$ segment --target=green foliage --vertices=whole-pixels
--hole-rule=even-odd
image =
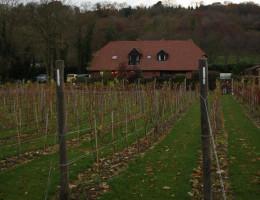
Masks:
[[[173,79],[174,83],[179,83],[179,84],[184,82],[186,77],[186,74],[176,74]]]
[[[139,78],[143,78],[142,70],[134,70],[134,72],[132,75],[130,72],[130,75],[128,79],[130,83],[137,81]]]
[[[215,64],[211,65],[209,65],[209,70],[212,70],[217,71],[221,73],[232,73],[234,75],[240,75],[244,74],[244,73],[246,69],[251,67],[255,65],[243,63],[238,63],[240,64],[235,64],[219,65]]]
[[[208,74],[208,79],[209,89],[211,90],[215,90],[216,86],[216,82],[219,77],[219,72],[215,71],[209,71]],[[191,84],[194,85],[197,83],[199,83],[199,73],[197,72],[192,72],[192,75]]]
[[[117,38],[116,28],[114,24],[112,23],[110,23],[106,29],[105,34],[106,32],[106,38],[107,42],[111,41],[115,41]]]
[[[215,71],[209,71],[208,77],[209,87],[210,90],[215,90],[216,88],[216,82],[219,77],[219,72]]]

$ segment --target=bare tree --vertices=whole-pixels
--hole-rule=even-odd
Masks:
[[[15,16],[13,13],[14,7],[17,5],[18,1],[16,0],[0,0],[0,80],[5,81],[8,79],[9,71],[11,68],[13,60],[12,51],[12,39]]]
[[[41,0],[37,7],[33,16],[33,21],[32,23],[35,29],[38,33],[41,41],[45,59],[46,65],[46,71],[47,81],[53,78],[53,66],[56,59],[63,57],[66,52],[67,46],[65,41],[63,37],[63,31],[66,24],[66,17],[69,10],[68,6],[61,4],[63,3],[59,1],[49,0]]]

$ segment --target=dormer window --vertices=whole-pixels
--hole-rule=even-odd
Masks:
[[[135,47],[129,54],[129,65],[139,65],[141,56],[142,55]]]
[[[159,61],[167,61],[168,54],[164,51],[162,49],[157,55],[158,62]]]

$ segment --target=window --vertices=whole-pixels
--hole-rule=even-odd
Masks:
[[[138,50],[134,48],[129,54],[129,60],[128,64],[131,65],[139,65],[141,56],[142,55]]]
[[[168,54],[164,51],[162,49],[157,55],[158,62],[159,61],[167,61]]]
[[[132,55],[131,54],[129,58],[131,62],[132,61],[136,61],[139,62],[140,60],[140,56]]]

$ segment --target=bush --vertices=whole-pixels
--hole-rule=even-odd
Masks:
[[[208,77],[209,89],[211,90],[215,90],[216,88],[216,81],[219,77],[219,75],[220,73],[216,71],[209,71],[208,73]],[[192,77],[191,82],[193,86],[193,88],[195,84],[199,83],[199,74],[196,70],[195,72],[192,72]]]
[[[173,82],[176,83],[180,84],[181,83],[185,81],[186,75],[187,74],[176,74],[173,79]]]
[[[215,90],[216,88],[216,80],[219,78],[220,74],[219,72],[215,71],[209,71],[208,77],[209,87],[210,90]]]
[[[245,63],[240,63],[238,64],[232,64],[222,65],[212,64],[214,65],[209,65],[209,70],[216,71],[217,71],[221,73],[232,73],[234,75],[240,75],[244,74],[245,69],[249,68],[255,65],[251,64]]]

